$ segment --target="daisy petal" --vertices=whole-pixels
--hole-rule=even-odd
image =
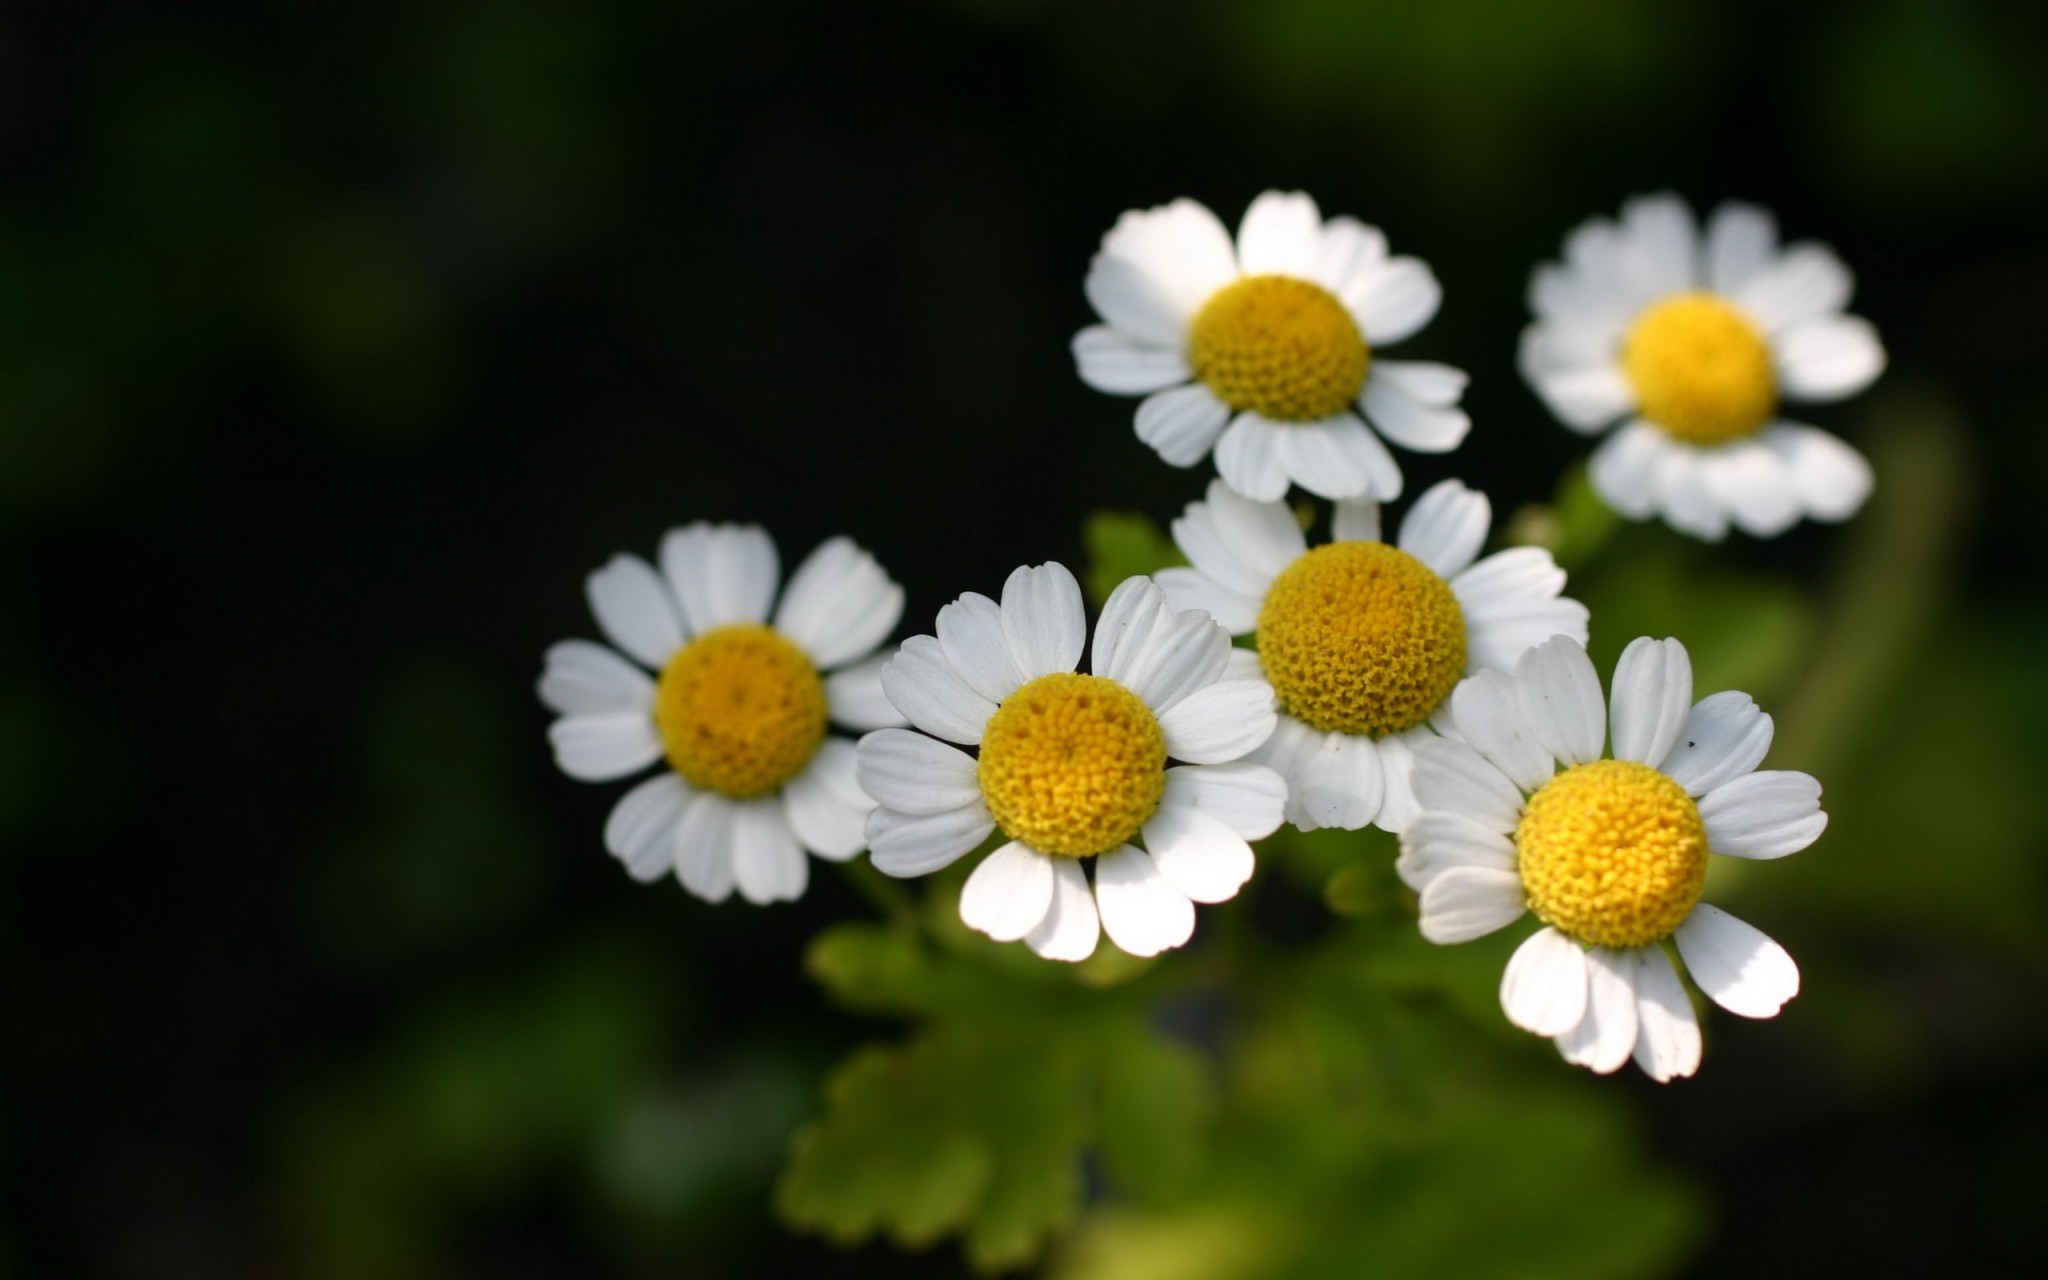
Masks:
[[[1520,658],[1516,669],[1517,698],[1524,718],[1541,744],[1556,760],[1566,765],[1583,764],[1599,758],[1606,736],[1606,707],[1596,672],[1580,640],[1561,635],[1529,650]]]
[[[582,781],[606,781],[636,772],[660,758],[664,749],[649,713],[642,711],[562,716],[550,725],[548,734],[557,764],[565,774]]]
[[[1851,395],[1867,387],[1884,369],[1887,357],[1874,328],[1859,316],[1829,315],[1802,321],[1777,336],[1773,347],[1783,392],[1790,398],[1809,401],[1834,401]]]
[[[807,885],[809,862],[786,821],[781,804],[773,798],[748,801],[735,806],[734,841],[734,877],[742,898],[759,906],[778,901],[793,901],[801,897]]]
[[[1243,218],[1238,235],[1239,266],[1244,275],[1278,274],[1307,279],[1314,277],[1321,261],[1323,245],[1321,217],[1315,201],[1305,193],[1268,191],[1255,198]]]
[[[661,549],[662,572],[681,607],[681,616],[694,636],[716,627],[738,623],[760,623],[766,620],[780,577],[779,558],[770,536],[758,526],[725,524],[715,526],[700,522],[665,535]]]
[[[1756,537],[1771,537],[1783,532],[1798,520],[1802,507],[1788,466],[1778,454],[1757,440],[1745,440],[1698,452],[1700,475],[1709,496],[1731,518],[1735,526]]]
[[[1084,282],[1084,293],[1097,312],[1111,327],[1146,345],[1178,351],[1184,348],[1190,314],[1148,271],[1127,259],[1107,253],[1098,253],[1093,259]]]
[[[1514,874],[1517,852],[1509,839],[1458,814],[1439,811],[1422,812],[1401,834],[1401,851],[1394,868],[1405,884],[1419,892],[1437,876],[1453,868],[1470,866]]]
[[[831,669],[868,655],[887,637],[901,618],[904,590],[889,577],[872,555],[846,537],[835,537],[818,546],[795,570],[775,615],[774,627],[799,646],[819,669]]]
[[[1533,934],[1517,948],[1506,967],[1500,989],[1501,1004],[1510,1022],[1526,1030],[1545,1037],[1559,1036],[1577,1027],[1586,1014],[1589,981],[1584,947],[1549,926]]]
[[[1735,295],[1735,301],[1770,335],[1776,335],[1801,322],[1843,310],[1850,298],[1854,282],[1848,270],[1830,249],[1812,242],[1791,245],[1775,262],[1756,273]]]
[[[1278,719],[1271,687],[1261,680],[1220,680],[1188,695],[1158,717],[1170,757],[1192,764],[1220,764],[1240,759],[1271,736]]]
[[[894,654],[881,654],[861,663],[834,672],[824,677],[830,720],[857,731],[906,725],[908,721],[889,699],[882,685],[881,673]]]
[[[1701,449],[1673,444],[1659,457],[1653,483],[1658,511],[1673,528],[1709,542],[1718,541],[1726,535],[1728,511],[1707,487]]]
[[[660,669],[684,642],[673,603],[661,578],[644,559],[621,553],[586,579],[586,593],[595,618],[612,644],[650,668]]]
[[[1521,711],[1517,681],[1504,671],[1488,668],[1464,680],[1454,689],[1451,700],[1453,717],[1461,736],[1525,792],[1532,792],[1549,780],[1556,771],[1553,755],[1530,726]]]
[[[1821,788],[1817,780],[1804,773],[1789,771],[1758,771],[1741,775],[1705,794],[1697,804],[1713,852],[1753,859],[1771,859],[1795,853],[1808,847],[1824,831],[1829,817],[1820,807]]]
[[[922,875],[944,868],[981,843],[996,827],[985,805],[978,800],[974,804],[936,814],[913,815],[878,806],[868,818],[866,833],[872,865],[886,874],[900,878]]]
[[[1621,221],[1623,233],[1631,242],[1635,276],[1646,291],[1659,295],[1683,292],[1696,287],[1697,238],[1691,210],[1670,192],[1632,198],[1624,204]]]
[[[1558,1048],[1567,1061],[1602,1074],[1612,1073],[1629,1060],[1638,1035],[1637,997],[1632,981],[1634,966],[1624,953],[1594,947],[1586,952],[1588,997],[1585,1015],[1575,1028],[1557,1038]]]
[[[1838,438],[1814,428],[1790,423],[1776,423],[1762,431],[1760,440],[1787,460],[1794,485],[1807,515],[1814,519],[1832,522],[1846,520],[1857,512],[1869,494],[1873,484],[1871,468],[1861,454]]]
[[[1440,407],[1457,405],[1469,382],[1469,376],[1457,368],[1440,363],[1384,360],[1374,360],[1371,366],[1371,377],[1383,379],[1418,403]]]
[[[827,737],[807,767],[782,788],[782,801],[786,822],[801,844],[811,852],[835,862],[850,858],[866,847],[865,824],[875,805],[856,780],[856,752],[854,743],[838,737]]]
[[[1461,814],[1498,833],[1512,832],[1519,820],[1523,799],[1512,782],[1468,744],[1440,738],[1415,746],[1414,785],[1417,801],[1425,811],[1440,810]]]
[[[1426,940],[1442,945],[1460,943],[1497,931],[1520,917],[1527,908],[1523,885],[1516,874],[1479,866],[1452,867],[1433,877],[1421,892],[1419,927]]]
[[[1578,642],[1587,636],[1588,611],[1585,605],[1571,598],[1529,600],[1515,606],[1491,609],[1484,615],[1467,612],[1467,669],[1495,668],[1510,671],[1526,651],[1559,635]]]
[[[1052,906],[1055,889],[1054,860],[1015,840],[1003,845],[984,858],[963,884],[959,906],[962,922],[997,941],[1008,942],[1021,939],[1038,927],[1045,919]]]
[[[621,860],[632,879],[644,883],[655,881],[673,869],[674,838],[684,810],[692,798],[688,789],[677,775],[665,771],[627,791],[613,808],[604,827],[603,840],[606,849]]]
[[[735,805],[723,796],[699,792],[685,809],[674,835],[674,863],[679,880],[688,892],[706,901],[718,904],[730,896],[734,886],[734,849]]]
[[[1338,732],[1316,733],[1311,743],[1296,755],[1287,774],[1290,798],[1303,818],[1302,829],[1327,828],[1357,830],[1371,823],[1379,815],[1384,791],[1384,776],[1376,746],[1371,739]]]
[[[1007,579],[1002,593],[1003,628],[1019,670],[1027,681],[1046,674],[1075,670],[1086,643],[1086,624],[1080,587],[1070,571],[1055,561],[1036,566],[1017,568]]]
[[[1232,635],[1247,634],[1256,628],[1261,599],[1233,591],[1194,568],[1173,567],[1157,571],[1153,577],[1164,592],[1170,607],[1177,611],[1198,610],[1206,612]]]
[[[1611,693],[1610,716],[1614,758],[1660,767],[1680,739],[1692,702],[1692,667],[1684,646],[1674,638],[1659,640],[1640,636],[1625,649],[1615,669]]]
[[[1635,408],[1635,394],[1619,366],[1613,363],[1577,366],[1564,370],[1542,369],[1531,351],[1540,338],[1538,325],[1525,330],[1520,366],[1525,378],[1557,419],[1579,432],[1592,433],[1608,426]]]
[[[1470,417],[1456,407],[1427,404],[1417,399],[1395,382],[1370,375],[1357,403],[1379,433],[1396,444],[1415,452],[1440,453],[1452,451],[1463,441],[1470,429]]]
[[[1236,503],[1253,510],[1274,510],[1293,524],[1292,516],[1281,503],[1257,503],[1238,495],[1219,479],[1210,483],[1210,501],[1192,503],[1170,526],[1175,541],[1197,570],[1232,592],[1261,599],[1275,576],[1306,549],[1305,541],[1284,559],[1272,554],[1272,549],[1246,539],[1239,520],[1226,520],[1214,495],[1229,494]],[[1298,525],[1295,539],[1300,540]]]
[[[1375,348],[1395,344],[1418,331],[1435,315],[1441,300],[1441,287],[1428,266],[1419,259],[1408,255],[1386,258],[1341,298],[1354,316],[1368,343]]]
[[[1279,456],[1278,434],[1285,427],[1268,422],[1255,413],[1246,412],[1238,414],[1218,440],[1214,452],[1215,463],[1220,476],[1231,488],[1254,500],[1270,502],[1280,500],[1288,490],[1289,476]]]
[[[1103,929],[1120,948],[1135,956],[1151,956],[1186,943],[1194,926],[1194,904],[1162,876],[1149,855],[1128,844],[1096,860],[1096,895]]]
[[[1714,292],[1735,296],[1769,263],[1777,244],[1777,231],[1774,217],[1766,210],[1744,202],[1728,201],[1717,208],[1708,225],[1706,239],[1707,283]]]
[[[1679,951],[1696,983],[1715,1002],[1728,1011],[1747,1018],[1772,1018],[1800,989],[1799,969],[1785,949],[1756,928],[1709,904],[1698,904],[1673,936]]]
[[[1139,439],[1156,451],[1162,460],[1175,467],[1190,467],[1209,454],[1230,417],[1230,410],[1206,385],[1195,383],[1154,392],[1141,402],[1135,417],[1135,430]]]
[[[1340,500],[1333,505],[1332,541],[1379,542],[1381,538],[1380,503],[1368,497]]]
[[[1091,673],[1123,683],[1123,676],[1132,668],[1154,632],[1168,624],[1173,614],[1161,589],[1149,578],[1141,575],[1126,578],[1113,589],[1098,616],[1090,658]]]
[[[1389,735],[1378,740],[1376,747],[1384,777],[1383,794],[1380,811],[1373,823],[1381,829],[1396,834],[1403,832],[1416,820],[1421,810],[1415,795],[1413,781],[1414,765],[1413,746],[1436,737],[1427,725],[1419,725],[1407,731]]]
[[[1452,478],[1434,485],[1417,498],[1402,521],[1398,546],[1444,579],[1452,579],[1471,565],[1490,528],[1490,504],[1486,497]]]
[[[1092,955],[1097,945],[1101,928],[1095,900],[1079,862],[1071,858],[1053,859],[1054,889],[1051,905],[1044,919],[1026,938],[1027,945],[1044,959],[1071,962],[1083,961]]]
[[[964,682],[977,693],[998,704],[1026,682],[1014,661],[1003,627],[1002,610],[993,599],[969,591],[939,610],[935,627],[941,652]]]
[[[1633,520],[1644,520],[1658,505],[1658,480],[1668,456],[1677,448],[1658,428],[1638,418],[1612,434],[1596,449],[1589,464],[1588,477],[1597,494],[1614,510]]]
[[[652,704],[655,684],[646,674],[611,649],[586,641],[572,640],[554,644],[546,651],[544,671],[537,688],[541,699],[550,709],[563,714],[591,714],[647,710]]]
[[[1146,635],[1134,636],[1118,647],[1115,659],[1106,674],[1138,696],[1155,715],[1164,714],[1194,692],[1218,681],[1223,676],[1231,647],[1228,633],[1203,611],[1178,612],[1171,609],[1161,588],[1149,579],[1137,579],[1158,601],[1158,619]],[[1099,660],[1093,669],[1100,675],[1106,670]],[[1098,648],[1103,633],[1098,629]]]
[[[1532,603],[1555,598],[1564,587],[1566,576],[1546,548],[1535,547],[1513,547],[1486,557],[1450,578],[1449,583],[1470,623],[1478,619],[1512,615]]]
[[[1177,766],[1166,770],[1162,807],[1169,804],[1195,811],[1215,820],[1245,839],[1262,839],[1281,825],[1287,789],[1283,778],[1273,770],[1256,763],[1236,762],[1227,764]]]
[[[1085,328],[1075,335],[1071,345],[1080,378],[1090,387],[1111,394],[1145,394],[1187,382],[1193,376],[1182,351],[1175,347],[1153,346],[1106,326],[1096,325]]]
[[[1252,874],[1256,860],[1248,842],[1222,822],[1192,808],[1164,802],[1143,828],[1146,850],[1161,875],[1178,892],[1197,903],[1220,903],[1233,897]]]
[[[1238,268],[1231,237],[1219,219],[1208,208],[1191,199],[1183,198],[1150,209],[1127,211],[1103,238],[1102,252],[1124,259],[1142,270],[1184,314],[1191,316],[1214,292],[1236,279]]]
[[[1204,504],[1193,504],[1188,515],[1193,515],[1195,505],[1203,508],[1205,520],[1235,559],[1259,575],[1258,585],[1261,590],[1307,550],[1306,540],[1293,511],[1280,502],[1255,502],[1232,489],[1218,478],[1209,483]]]
[[[1348,216],[1330,218],[1323,228],[1321,255],[1312,279],[1341,299],[1369,282],[1371,270],[1388,254],[1384,235],[1377,229]]]
[[[946,659],[935,636],[918,635],[908,638],[881,671],[881,683],[891,702],[918,728],[953,742],[977,745],[997,705],[968,686]]]
[[[1280,429],[1276,437],[1277,455],[1282,467],[1295,484],[1320,497],[1337,500],[1364,496],[1391,500],[1399,495],[1402,485],[1401,471],[1388,449],[1355,416],[1345,413],[1318,421],[1290,424]]]
[[[1700,700],[1690,712],[1678,743],[1663,765],[1663,771],[1696,798],[1728,782],[1752,772],[1763,760],[1773,739],[1774,723],[1747,694],[1737,691],[1724,691]]]
[[[883,729],[863,736],[856,750],[855,778],[859,787],[877,803],[906,814],[937,814],[977,803],[981,798],[974,758],[947,743],[904,729]]]
[[[1693,1007],[1663,949],[1653,945],[1623,953],[1630,962],[1632,983],[1637,995],[1638,1034],[1633,1056],[1638,1066],[1653,1079],[1661,1083],[1677,1077],[1689,1077],[1697,1070],[1701,1055],[1701,1037]]]

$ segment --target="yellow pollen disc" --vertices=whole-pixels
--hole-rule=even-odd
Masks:
[[[1312,421],[1333,415],[1352,405],[1364,383],[1371,351],[1349,312],[1334,295],[1317,285],[1294,277],[1270,274],[1243,277],[1214,293],[1192,322],[1189,341],[1190,359],[1194,375],[1234,410],[1251,410],[1275,421]]]
[[[680,650],[661,673],[655,700],[654,716],[670,764],[688,783],[738,799],[773,791],[798,774],[811,759],[826,734],[827,706],[823,682],[815,667],[796,645],[769,627],[756,624],[732,624],[705,632]]]
[[[1672,296],[1643,311],[1624,340],[1623,365],[1638,399],[1641,416],[1677,438],[1698,444],[1716,444],[1753,434],[1770,420],[1777,407],[1777,385],[1769,345],[1754,323],[1725,300],[1711,293],[1693,292]]]
[[[1515,833],[1519,871],[1532,911],[1547,923],[1586,945],[1620,948],[1644,946],[1668,937],[1683,923],[1701,896],[1707,869],[1708,842],[1696,804],[1674,780],[1647,765],[1630,761],[1600,760],[1570,768],[1541,786],[1529,799]]]
[[[1412,556],[1384,543],[1345,541],[1314,548],[1285,568],[1268,591],[1257,622],[1258,649],[1265,674],[1287,713],[1315,729],[1376,736],[1404,730],[1423,722],[1452,691],[1465,668],[1466,640],[1462,612],[1446,581]]]
[[[994,818],[1007,835],[1045,854],[1082,857],[1106,853],[1130,839],[1157,808],[1164,788],[1165,742],[1156,718],[1137,696],[1110,679],[1074,673],[1053,673],[1032,680],[1006,698],[988,722],[979,752],[978,782]]]

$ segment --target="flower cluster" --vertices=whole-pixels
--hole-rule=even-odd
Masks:
[[[573,639],[550,648],[540,686],[558,764],[573,777],[601,782],[659,767],[614,806],[603,842],[637,880],[674,874],[696,896],[766,903],[802,895],[811,854],[917,878],[981,851],[960,886],[959,917],[970,928],[1061,962],[1087,959],[1102,938],[1139,957],[1187,944],[1201,904],[1229,901],[1255,873],[1254,844],[1282,826],[1390,831],[1428,939],[1457,943],[1537,917],[1502,979],[1501,1006],[1514,1024],[1555,1040],[1566,1060],[1606,1073],[1632,1058],[1656,1080],[1692,1074],[1701,1033],[1666,941],[1707,996],[1736,1015],[1769,1017],[1798,991],[1798,970],[1782,947],[1701,899],[1709,854],[1772,859],[1806,848],[1827,824],[1812,777],[1761,769],[1773,723],[1744,693],[1693,697],[1691,660],[1678,640],[1637,639],[1623,653],[1606,696],[1586,651],[1590,618],[1548,550],[1529,545],[1486,552],[1494,514],[1486,496],[1451,478],[1415,496],[1383,537],[1383,507],[1405,491],[1395,451],[1447,454],[1469,435],[1461,370],[1382,354],[1425,328],[1442,298],[1433,272],[1354,218],[1325,218],[1308,195],[1267,192],[1252,202],[1235,234],[1192,199],[1125,214],[1105,236],[1083,286],[1098,316],[1071,344],[1080,379],[1100,391],[1138,397],[1136,436],[1176,468],[1214,461],[1215,476],[1170,530],[1189,564],[1122,581],[1090,628],[1079,582],[1057,562],[1014,569],[996,598],[970,591],[937,610],[931,630],[880,653],[902,614],[904,594],[868,553],[841,537],[811,552],[780,593],[776,546],[755,526],[693,524],[664,537],[658,567],[623,554],[589,577],[589,604],[611,648]],[[1837,400],[1869,384],[1885,362],[1872,326],[1846,313],[1850,275],[1824,246],[1780,246],[1769,214],[1724,204],[1700,232],[1681,201],[1654,195],[1580,227],[1533,277],[1520,367],[1538,397],[1570,429],[1610,433],[1589,462],[1593,489],[1618,512],[1709,540],[1852,516],[1872,486],[1868,464],[1835,436],[1780,418],[1780,402]],[[1287,505],[1294,487],[1330,504],[1327,536],[1311,539],[1315,510]]]

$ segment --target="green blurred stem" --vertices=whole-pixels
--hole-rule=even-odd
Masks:
[[[879,872],[866,857],[838,864],[849,882],[893,925],[915,931],[920,915],[916,901],[902,883]]]
[[[1967,438],[1950,400],[1931,388],[1913,388],[1887,398],[1875,411],[1864,439],[1877,481],[1873,499],[1853,527],[1840,574],[1833,586],[1825,629],[1813,647],[1826,660],[1813,663],[1779,719],[1776,757],[1821,777],[1839,767],[1841,754],[1869,736],[1868,708],[1883,704],[1877,692],[1897,677],[1949,598],[1971,470],[1963,452]]]

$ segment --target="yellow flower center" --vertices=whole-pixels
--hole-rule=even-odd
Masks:
[[[1214,293],[1193,320],[1189,337],[1190,359],[1195,376],[1233,409],[1250,410],[1275,421],[1314,421],[1344,411],[1359,395],[1370,363],[1370,350],[1349,311],[1332,293],[1303,279],[1272,274],[1243,277]]]
[[[1108,852],[1130,839],[1157,808],[1164,789],[1166,748],[1157,719],[1137,696],[1110,679],[1074,673],[1052,673],[1030,681],[1005,699],[989,720],[979,752],[978,781],[989,808],[1005,834],[1043,853],[1079,858]]]
[[[1680,439],[1704,446],[1751,435],[1771,420],[1777,405],[1777,384],[1768,343],[1752,321],[1726,300],[1704,291],[1675,295],[1644,310],[1624,340],[1623,365],[1636,393],[1642,417]]]
[[[1462,612],[1447,582],[1412,556],[1384,543],[1344,541],[1313,548],[1286,568],[1270,587],[1258,617],[1258,649],[1265,674],[1287,713],[1315,729],[1376,736],[1405,730],[1424,721],[1453,690],[1466,664],[1466,638]]]
[[[803,769],[823,741],[827,720],[827,701],[820,673],[796,645],[769,627],[756,624],[734,624],[707,631],[682,648],[661,672],[653,712],[671,766],[692,785],[738,799],[778,789]]]
[[[1620,948],[1644,946],[1667,937],[1683,923],[1702,894],[1707,868],[1708,843],[1696,804],[1674,780],[1648,765],[1629,761],[1601,760],[1569,768],[1541,786],[1529,799],[1515,833],[1519,871],[1532,911],[1547,923],[1586,945]]]

